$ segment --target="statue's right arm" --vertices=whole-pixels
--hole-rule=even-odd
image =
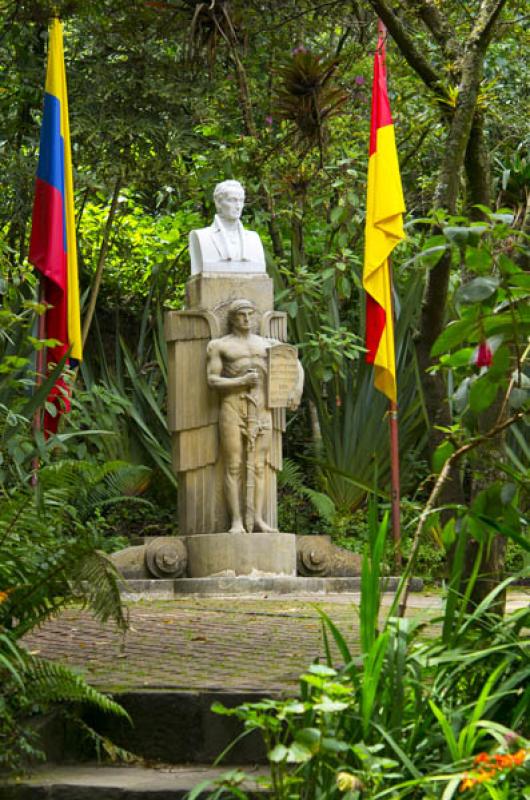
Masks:
[[[207,380],[209,387],[220,390],[255,385],[258,381],[258,376],[256,370],[248,370],[245,374],[235,377],[226,377],[222,375],[223,367],[221,348],[219,341],[213,340],[209,342],[207,349]]]

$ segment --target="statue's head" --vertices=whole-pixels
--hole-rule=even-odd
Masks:
[[[221,218],[231,222],[236,222],[240,217],[244,206],[245,194],[243,186],[237,180],[226,180],[217,184],[214,190],[213,197],[217,213]]]
[[[256,306],[252,301],[245,299],[236,299],[229,305],[227,318],[229,330],[232,331],[234,327],[238,327],[241,325],[245,328],[249,328],[256,312]]]

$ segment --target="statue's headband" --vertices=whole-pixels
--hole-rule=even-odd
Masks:
[[[228,312],[229,316],[234,314],[241,310],[246,309],[250,309],[256,312],[256,307],[254,302],[244,299],[233,301],[229,307]]]

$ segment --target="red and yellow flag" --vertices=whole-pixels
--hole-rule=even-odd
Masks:
[[[366,322],[366,333],[367,361],[375,366],[375,386],[391,400],[397,401],[394,337],[389,256],[398,242],[404,238],[403,217],[405,210],[393,125],[387,91],[384,36],[385,29],[380,23],[378,44],[374,60],[374,68],[369,155],[363,284],[367,295]]]

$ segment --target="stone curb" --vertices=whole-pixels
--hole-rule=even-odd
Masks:
[[[224,768],[214,768],[206,766],[183,766],[155,769],[138,766],[104,766],[89,765],[61,767],[51,766],[37,769],[33,775],[19,782],[0,783],[0,800],[179,800],[186,797],[187,793],[198,784],[206,780],[215,780],[228,770]],[[244,781],[243,788],[252,793],[256,786],[254,778],[266,772],[250,768],[249,780]],[[206,798],[210,793],[206,790],[199,797]]]

